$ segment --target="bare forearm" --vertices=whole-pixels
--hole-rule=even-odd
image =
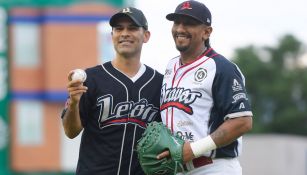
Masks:
[[[65,133],[67,136],[67,137],[71,138],[71,139],[76,137],[82,130],[83,129],[80,118],[78,104],[70,104],[64,116],[62,121]]]
[[[242,118],[230,119],[226,121],[215,131],[211,134],[210,134],[212,138],[217,146],[217,147],[221,147],[229,144],[239,137],[243,135],[245,133],[251,130],[252,126],[252,117],[240,117]]]

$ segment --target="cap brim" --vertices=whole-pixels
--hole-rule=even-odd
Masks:
[[[179,15],[175,13],[171,13],[167,15],[166,14],[166,19],[168,19],[170,21],[174,21],[176,17],[177,16]]]
[[[170,21],[173,21],[178,18],[183,16],[190,17],[200,22],[200,23],[204,23],[198,19],[197,18],[193,16],[188,14],[175,13],[171,13],[167,15],[166,18],[167,19]]]
[[[133,18],[133,17],[126,13],[118,13],[114,15],[113,15],[110,20],[109,22],[110,26],[114,27],[115,26],[118,19],[124,17],[129,17],[138,27],[142,27],[143,26],[139,24],[136,19]]]

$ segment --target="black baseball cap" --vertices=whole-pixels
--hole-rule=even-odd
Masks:
[[[133,7],[128,7],[124,8],[115,14],[111,17],[109,22],[110,26],[114,27],[115,26],[118,19],[125,16],[130,18],[137,26],[142,27],[147,30],[148,30],[148,24],[146,18],[141,10],[138,9]]]
[[[211,13],[207,7],[204,4],[197,1],[190,0],[188,1],[182,2],[182,3],[178,5],[174,13],[171,13],[166,16],[167,19],[171,21],[173,21],[180,16],[182,16],[182,15],[191,17],[204,24],[208,26],[211,26],[211,22],[212,22],[211,18]]]

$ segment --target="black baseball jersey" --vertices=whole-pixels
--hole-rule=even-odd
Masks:
[[[107,62],[102,65],[90,68],[86,70],[87,75],[87,79],[84,85],[88,87],[88,91],[81,96],[79,107],[81,120],[84,130],[82,135],[77,170],[76,174],[83,175],[131,175],[144,174],[140,166],[137,158],[136,147],[137,142],[140,138],[148,122],[157,121],[161,121],[159,106],[159,100],[163,76],[159,73],[146,65],[146,71],[134,82],[129,78],[112,66],[111,62]]]

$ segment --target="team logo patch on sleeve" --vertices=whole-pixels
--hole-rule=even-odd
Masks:
[[[193,109],[191,106],[192,103],[198,98],[202,96],[203,95],[199,92],[189,90],[191,89],[177,88],[177,87],[166,89],[166,87],[164,84],[161,91],[161,105],[160,109],[161,111],[168,108],[169,107],[175,107],[191,115],[193,114]]]
[[[233,102],[231,103],[235,103],[241,99],[248,100],[248,99],[245,93],[238,93],[234,95],[233,96]]]
[[[243,90],[243,88],[241,84],[235,79],[234,78],[232,88],[234,92],[241,91]]]

